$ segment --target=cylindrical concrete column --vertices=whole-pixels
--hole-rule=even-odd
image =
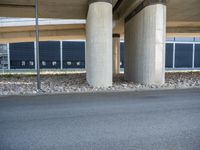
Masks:
[[[86,65],[87,81],[91,86],[96,87],[107,87],[112,86],[112,7],[111,0],[91,0],[89,6],[88,14],[87,18],[86,27]]]
[[[136,83],[153,84],[163,84],[165,81],[165,47],[166,25],[166,7],[162,0],[157,0],[158,4],[155,0],[145,0],[143,4],[144,8],[140,5],[138,10],[131,14],[126,18],[125,27],[125,53],[124,51],[125,57],[125,80],[132,81]],[[151,1],[155,3],[152,4],[150,3]],[[147,6],[144,4],[148,4]]]
[[[120,72],[120,34],[113,34],[113,74],[119,74]]]

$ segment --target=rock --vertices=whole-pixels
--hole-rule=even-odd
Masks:
[[[190,88],[194,87],[196,88],[200,88],[200,72],[196,72],[194,73],[166,73],[166,83],[163,85],[157,86],[159,85],[156,85],[134,84],[133,82],[128,82],[124,81],[124,79],[123,74],[116,75],[113,80],[114,82],[112,87],[104,88],[95,88],[88,85],[86,81],[86,76],[84,73],[70,74],[58,75],[60,74],[52,75],[43,75],[41,76],[42,84],[41,82],[42,90],[48,93],[58,93],[81,92],[86,92],[105,91],[128,90],[137,91],[135,90],[156,89],[165,89],[186,88]],[[7,77],[3,77],[0,83],[1,84],[0,89],[0,95],[17,95],[32,94],[36,94],[37,92],[36,88],[37,84],[36,81],[36,77],[24,75],[20,76],[22,77],[17,76]]]

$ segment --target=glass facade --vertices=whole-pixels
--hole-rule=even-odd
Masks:
[[[63,68],[85,68],[85,42],[78,42],[64,41],[63,44]]]
[[[200,44],[196,44],[195,47],[195,59],[194,66],[200,68]]]
[[[62,62],[62,68],[66,69],[69,68],[85,68],[85,41],[49,41],[47,42],[39,42],[40,50],[40,65],[41,69],[61,69],[61,60]],[[166,42],[166,59],[165,63],[167,69],[195,69],[200,68],[200,42],[197,42],[200,38],[196,37],[197,38],[168,38]],[[10,65],[11,69],[35,69],[35,57],[34,42],[27,42],[25,43],[18,43],[4,44],[0,44],[0,69],[8,69]],[[120,67],[124,69],[124,42],[121,42],[120,45],[121,50],[120,53]]]
[[[173,44],[169,43],[168,43],[166,45],[166,63],[165,61],[166,65],[166,68],[172,68],[173,66]]]
[[[120,43],[120,67],[123,68],[124,68],[124,43]]]
[[[8,68],[8,51],[7,44],[0,44],[0,69],[3,70],[7,70]]]
[[[60,42],[56,41],[51,41],[47,42],[40,42],[39,45],[39,51],[40,61],[40,65],[41,69],[48,69],[50,68],[55,69],[59,69],[60,67]]]
[[[33,69],[35,68],[34,64],[30,63],[30,61],[34,62],[34,43],[32,42],[25,42],[23,43],[14,43],[10,44],[10,65],[11,69]]]
[[[190,68],[192,67],[193,55],[193,44],[176,44],[175,47],[175,68]]]

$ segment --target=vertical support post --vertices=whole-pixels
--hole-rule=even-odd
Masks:
[[[41,89],[40,74],[40,66],[39,51],[39,28],[38,13],[38,0],[35,0],[35,21],[36,35],[36,60],[37,74],[37,89],[39,90]]]
[[[2,62],[3,60],[2,64],[3,66],[2,71],[3,75],[5,72],[5,68],[4,70],[5,64],[4,66],[5,62],[5,59],[4,54],[5,56],[4,52],[4,48],[3,51],[3,55]]]
[[[34,58],[35,70],[37,70],[37,63],[36,60],[37,62],[36,53],[36,42],[34,40]]]
[[[195,69],[195,43],[193,41],[193,55],[192,64],[192,68]]]
[[[175,69],[175,42],[173,42],[173,69]]]
[[[60,67],[62,71],[63,69],[63,44],[61,40],[60,42]]]
[[[7,51],[8,63],[8,71],[10,71],[10,46],[8,42],[7,45]]]

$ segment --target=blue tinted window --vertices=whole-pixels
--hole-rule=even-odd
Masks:
[[[188,68],[192,67],[192,63],[193,51],[193,45],[191,44],[176,44],[175,47],[175,67],[178,68]]]
[[[121,64],[120,67],[123,68],[124,68],[124,42],[121,42],[120,45],[120,60]]]
[[[66,41],[64,42],[63,43],[63,67],[66,68],[85,68],[85,42],[78,42]],[[80,65],[77,66],[77,62],[80,62]],[[70,66],[69,64],[70,61]]]
[[[56,41],[49,41],[47,42],[40,42],[39,45],[40,62],[40,67],[43,68],[60,68],[60,42]],[[57,62],[55,66],[54,64],[53,66],[52,61],[56,61]],[[42,62],[46,62],[46,65],[43,65]]]
[[[195,47],[195,67],[200,67],[200,44],[196,44]]]
[[[173,44],[166,44],[166,67],[168,68],[172,68],[173,66]]]
[[[10,46],[10,61],[11,69],[33,69],[34,67],[34,65],[32,65],[28,62],[33,61],[34,63],[34,43],[32,42],[28,42],[24,43],[11,43]],[[26,65],[21,65],[23,60],[23,64],[24,64]]]

